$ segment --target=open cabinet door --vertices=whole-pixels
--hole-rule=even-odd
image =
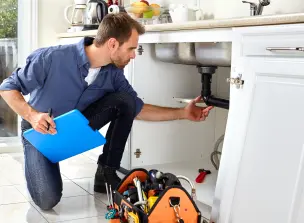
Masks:
[[[238,86],[234,84],[230,84],[230,105],[226,128],[225,137],[223,145],[220,166],[215,192],[210,222],[221,223],[228,222],[237,181],[245,138],[248,119],[252,107],[251,100],[253,85],[253,77],[248,73],[243,72],[242,64],[242,59],[236,55],[233,55],[233,63],[231,69],[231,79],[234,80],[244,81],[243,85]],[[232,46],[236,49],[232,50],[238,53],[238,46]]]
[[[231,75],[234,79],[238,74],[242,74],[243,86],[239,89],[235,88],[235,84],[231,85],[231,101],[223,149],[212,214],[211,222],[222,223],[254,223],[258,222],[265,223],[271,222],[280,223],[297,223],[304,222],[304,216],[303,212],[304,202],[304,106],[303,102],[304,88],[304,53],[291,50],[286,46],[304,46],[303,36],[297,36],[304,34],[287,30],[283,27],[271,30],[266,28],[262,30],[257,29],[243,30],[245,34],[241,34],[235,41],[233,62]],[[266,47],[275,46],[288,48],[285,52],[268,53]],[[283,31],[290,39],[284,42],[281,36]]]
[[[244,139],[242,158],[239,167],[239,171],[230,215],[229,222],[238,223],[270,222],[283,223],[289,222],[296,223],[304,222],[303,209],[304,193],[303,195],[304,181],[304,140],[303,136],[304,132],[304,106],[303,102],[304,88],[304,56],[302,61],[297,60],[281,59],[249,58],[245,60],[245,73],[250,74],[254,87],[248,100],[251,104],[251,108],[246,127],[243,135]]]

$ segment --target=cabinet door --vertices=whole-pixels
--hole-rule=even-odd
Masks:
[[[230,105],[226,128],[225,137],[223,145],[220,166],[215,191],[210,222],[221,223],[227,223],[229,218],[230,213],[237,180],[244,142],[248,118],[251,110],[251,102],[250,100],[252,93],[254,77],[247,72],[243,72],[243,67],[244,63],[241,57],[235,52],[239,52],[240,45],[236,44],[235,43],[233,51],[233,59],[231,69],[231,78],[235,79],[239,79],[245,83],[238,88],[236,85],[230,84]]]
[[[244,85],[251,88],[250,93],[246,95],[247,105],[250,109],[248,112],[245,131],[235,137],[243,137],[243,145],[241,158],[229,220],[219,222],[244,223],[269,222],[284,223],[288,222],[293,223],[297,223],[304,222],[303,208],[304,204],[304,107],[303,99],[304,91],[304,60],[300,58],[296,59],[262,58],[246,58],[244,61],[244,73],[252,78]],[[242,110],[243,104],[239,103],[234,109],[238,109]],[[231,115],[239,113],[236,111],[230,111]],[[237,121],[233,124],[238,125]]]

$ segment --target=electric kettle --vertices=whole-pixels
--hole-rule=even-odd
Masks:
[[[86,16],[83,30],[89,30],[98,29],[99,25],[104,17],[108,14],[108,6],[106,2],[102,0],[89,0],[87,4],[86,11]]]

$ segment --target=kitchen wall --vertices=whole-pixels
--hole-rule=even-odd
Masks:
[[[56,44],[57,40],[56,34],[67,31],[68,25],[63,16],[64,8],[68,5],[73,3],[73,0],[39,0],[39,11],[38,36],[38,47],[42,47]],[[228,18],[246,16],[250,15],[249,4],[243,4],[241,0],[186,0],[147,0],[153,2],[160,2],[166,5],[173,3],[186,3],[194,6],[199,4],[202,12],[202,16],[204,19],[221,18]],[[290,1],[282,0],[271,0],[271,4],[264,8],[263,15],[276,14],[289,13],[304,12],[304,7],[303,0],[294,0]],[[127,4],[135,0],[125,0],[125,5]],[[258,2],[258,0],[251,0],[254,2]]]
[[[242,3],[242,0],[200,0],[201,6],[203,13],[208,15],[213,14],[215,18],[226,18],[246,16],[250,16],[250,9],[249,4]],[[271,0],[270,6],[264,7],[263,15],[290,13],[304,12],[304,7],[303,0],[294,0],[290,1],[282,0]],[[260,2],[257,0],[247,0],[257,3]]]
[[[64,18],[64,8],[69,5],[73,3],[73,0],[39,0],[39,6],[38,4],[39,9],[38,32],[38,47],[43,47],[51,45],[55,45],[57,41],[57,34],[62,32],[66,32],[68,25]]]
[[[211,18],[229,18],[234,17],[249,16],[250,14],[249,4],[242,3],[242,0],[186,0],[188,1],[182,0],[147,0],[150,2],[160,2],[164,5],[168,5],[171,3],[177,4],[182,3],[182,4],[199,5],[203,13],[203,17],[206,19]],[[294,0],[290,1],[282,0],[270,0],[271,4],[264,8],[263,15],[276,14],[289,13],[304,12],[304,7],[303,0]],[[258,0],[247,0],[257,3],[260,1]],[[135,0],[126,0],[125,2],[131,2]]]

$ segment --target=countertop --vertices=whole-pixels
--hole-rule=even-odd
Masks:
[[[295,13],[293,14],[284,14],[276,15],[256,16],[244,17],[225,19],[217,19],[205,20],[193,21],[182,23],[171,23],[151,25],[145,25],[146,32],[174,31],[185,30],[207,29],[220,28],[246,27],[253,26],[278,25],[283,24],[287,24],[304,23],[304,13]],[[95,36],[98,30],[88,30],[90,31],[85,31],[69,33],[60,33],[58,36],[59,38],[68,37]]]

